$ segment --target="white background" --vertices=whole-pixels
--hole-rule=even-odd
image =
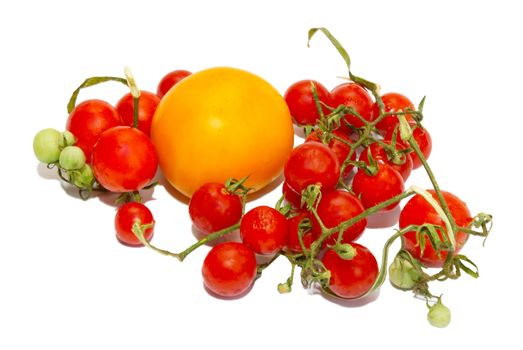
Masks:
[[[3,188],[0,233],[0,349],[164,349],[184,346],[223,349],[304,347],[309,348],[384,348],[417,347],[429,349],[451,346],[492,346],[516,341],[521,313],[520,282],[521,210],[520,133],[522,125],[521,91],[522,71],[521,36],[523,27],[516,1],[431,1],[336,1],[183,1],[68,2],[51,1],[4,1],[0,7],[1,184]],[[282,94],[292,82],[312,77],[333,88],[347,72],[341,59],[323,36],[314,37],[311,48],[306,47],[306,31],[313,26],[327,26],[352,55],[353,72],[381,84],[383,92],[396,91],[404,93],[417,103],[426,94],[425,125],[432,134],[434,146],[430,161],[442,187],[465,200],[473,213],[487,211],[495,216],[494,230],[483,248],[481,239],[470,239],[463,252],[479,265],[480,277],[434,284],[433,294],[443,293],[446,304],[452,309],[453,321],[447,329],[434,329],[427,324],[425,303],[384,283],[378,298],[362,306],[338,305],[319,295],[308,295],[297,279],[293,293],[279,296],[275,286],[286,279],[290,266],[282,259],[276,262],[243,299],[228,301],[213,298],[202,287],[200,268],[208,247],[202,248],[181,263],[147,250],[122,247],[114,238],[112,198],[94,198],[84,202],[61,186],[54,173],[37,164],[32,152],[32,136],[43,127],[65,128],[68,96],[87,77],[95,75],[122,75],[124,66],[131,66],[140,88],[154,91],[161,76],[173,69],[197,71],[211,66],[226,65],[247,69],[269,80]],[[171,196],[163,186],[146,195],[157,222],[154,244],[177,251],[194,242],[186,205]],[[80,98],[99,97],[115,104],[125,87],[110,84],[83,92]],[[360,239],[378,255],[390,230],[370,230]],[[279,188],[247,206],[260,203],[273,205],[279,194]],[[407,184],[430,185],[421,170],[416,171]]]

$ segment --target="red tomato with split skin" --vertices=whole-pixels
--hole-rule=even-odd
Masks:
[[[192,74],[191,72],[184,70],[175,70],[165,75],[161,80],[158,85],[156,94],[161,98],[175,85],[186,77]]]
[[[326,269],[330,271],[329,289],[335,294],[340,297],[349,299],[361,297],[368,292],[376,280],[379,272],[379,268],[375,256],[365,247],[356,243],[350,243],[355,250],[355,256],[351,259],[345,259],[339,256],[335,250],[331,249],[327,250],[322,260],[322,262]]]
[[[258,206],[247,212],[242,218],[240,226],[240,235],[243,243],[252,249],[255,253],[262,254],[272,254],[277,252],[285,247],[287,243],[288,229],[286,218],[280,212],[273,208],[266,206]]]
[[[119,114],[112,105],[104,101],[96,99],[90,99],[82,102],[76,106],[69,116],[66,125],[66,129],[74,135],[77,141],[75,145],[81,148],[85,155],[87,163],[91,163],[91,155],[92,149],[99,136],[103,131],[122,124]]]
[[[156,154],[154,146],[147,135],[135,128],[124,126],[119,126],[106,130],[101,134],[92,151],[92,167],[96,180],[106,189],[113,192],[125,192],[138,191],[150,183],[155,176],[158,166],[158,158]]]
[[[344,163],[346,159],[349,155],[351,151],[351,147],[350,145],[352,142],[346,134],[338,130],[332,132],[333,136],[330,140],[327,145],[337,157],[340,167]],[[304,142],[322,142],[320,138],[321,135],[321,131],[316,130],[309,135]],[[354,166],[350,164],[345,167],[343,175],[345,177],[349,174],[354,167]],[[350,160],[355,161],[356,159],[356,152],[352,152]]]
[[[315,86],[318,99],[324,104],[330,106],[331,104],[331,99],[329,91],[319,82],[312,80],[301,80],[291,85],[285,92],[284,97],[290,112],[296,124],[301,125],[314,125],[318,122],[320,115],[313,96],[312,84]],[[329,109],[322,105],[322,110],[325,116],[330,113]]]
[[[284,174],[285,180],[289,187],[297,193],[301,193],[307,186],[317,184],[321,186],[322,191],[327,191],[335,188],[338,182],[340,174],[340,168],[338,160],[333,151],[327,146],[321,143],[312,141],[303,143],[292,150],[284,168]]]
[[[382,202],[390,199],[400,194],[404,191],[404,183],[403,179],[399,173],[389,165],[384,163],[376,163],[377,169],[377,173],[372,175],[367,174],[363,169],[359,169],[353,179],[352,185],[352,189],[354,192],[360,199],[365,209],[372,207]],[[384,208],[383,211],[390,210],[399,205],[399,201]]]
[[[138,129],[145,133],[148,137],[150,134],[152,120],[157,107],[160,102],[160,98],[156,94],[142,90],[140,93],[138,108]],[[134,99],[130,92],[121,98],[116,105],[116,109],[118,112],[124,125],[130,126],[134,126]]]
[[[372,122],[373,118],[373,106],[374,102],[366,89],[355,83],[349,82],[338,85],[331,92],[332,107],[336,108],[340,105],[344,105],[348,107],[352,107],[362,118],[368,122]],[[350,114],[346,114],[344,117],[345,122],[357,128],[362,128],[365,124],[361,119],[354,115]],[[342,122],[342,128],[347,129],[344,122]]]
[[[221,230],[231,226],[239,222],[242,215],[242,201],[240,196],[236,194],[230,193],[224,185],[219,183],[207,183],[199,188],[192,196],[189,205],[189,214],[194,226],[202,232],[207,234]]]
[[[143,231],[144,237],[148,242],[152,239],[154,228],[154,219],[152,213],[144,204],[135,202],[129,202],[119,207],[115,217],[115,225],[116,237],[122,244],[130,246],[143,246],[143,245],[133,232],[132,229],[136,221],[143,225],[153,224]]]
[[[399,227],[402,229],[410,225],[416,225],[431,224],[441,226],[443,230],[438,230],[439,237],[443,240],[443,234],[447,234],[446,227],[444,222],[431,205],[422,196],[417,194],[410,199],[401,211],[399,219]],[[413,257],[417,259],[424,265],[428,267],[442,267],[448,254],[447,251],[441,250],[439,256],[427,237],[423,253],[415,231],[409,231],[402,236],[403,249],[407,250]],[[469,210],[465,203],[456,196],[449,192],[442,191],[443,196],[456,223],[460,227],[468,227],[473,219]],[[455,255],[461,250],[468,238],[468,234],[459,230],[455,235],[456,246],[455,247]],[[435,191],[428,190],[432,197],[438,200]]]
[[[218,244],[211,249],[205,258],[202,269],[203,282],[207,289],[218,296],[228,298],[237,297],[247,292],[254,282],[257,270],[256,258],[254,252],[244,244],[236,242],[228,242]]]
[[[332,228],[362,213],[364,208],[361,202],[357,197],[346,191],[340,190],[333,190],[323,194],[317,208],[317,212],[320,219],[327,228]],[[367,220],[364,218],[355,223],[344,231],[342,237],[342,243],[349,243],[354,241],[362,235],[367,225]],[[319,222],[313,217],[312,224],[315,235],[319,237],[322,232]],[[327,244],[334,245],[338,237],[338,231],[328,237],[324,242]]]

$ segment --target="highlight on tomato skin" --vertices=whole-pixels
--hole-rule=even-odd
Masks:
[[[203,263],[202,270],[203,281],[205,286],[213,293],[219,296],[227,298],[237,297],[247,292],[254,282],[256,275],[257,268],[256,259],[254,252],[244,244],[237,242],[220,243],[213,247],[208,253]]]
[[[112,192],[127,192],[138,191],[150,183],[156,174],[158,166],[158,160],[154,146],[148,137],[141,131],[135,128],[126,126],[119,126],[106,130],[101,134],[92,151],[92,169],[97,180],[103,187]]]
[[[119,114],[112,105],[105,101],[97,99],[91,99],[79,103],[70,114],[67,120],[66,129],[72,133],[76,139],[76,145],[82,149],[86,157],[86,162],[91,164],[91,155],[92,149],[98,138],[103,131],[122,124]]]
[[[280,212],[273,208],[263,205],[254,208],[247,212],[242,218],[240,226],[240,234],[242,241],[256,253],[261,254],[273,254],[281,250],[286,246],[288,237],[288,226],[286,218]]]
[[[406,204],[400,213],[399,222],[400,230],[410,225],[416,225],[431,224],[441,226],[443,230],[437,230],[438,234],[442,240],[442,235],[446,233],[445,223],[430,204],[421,195],[414,195]],[[418,260],[426,267],[442,267],[448,254],[445,250],[440,250],[439,255],[427,238],[423,253],[415,231],[409,231],[402,236],[402,247]],[[443,196],[456,223],[460,227],[467,227],[473,219],[467,205],[459,198],[450,192],[442,191]],[[468,239],[468,234],[462,231],[459,231],[455,233],[456,246],[455,247],[455,254],[459,253]],[[434,190],[427,191],[437,200],[437,196]]]

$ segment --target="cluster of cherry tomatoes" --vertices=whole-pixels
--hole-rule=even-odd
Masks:
[[[131,76],[113,79],[128,84],[132,92],[123,96],[115,106],[101,100],[87,100],[71,108],[64,133],[50,128],[38,132],[33,141],[35,155],[43,163],[56,167],[61,178],[85,193],[99,190],[120,193],[123,204],[118,208],[115,219],[116,236],[121,243],[130,246],[145,246],[182,260],[192,251],[207,242],[239,230],[240,241],[226,241],[212,246],[203,263],[202,274],[204,283],[208,290],[221,297],[238,297],[248,292],[265,267],[282,254],[292,265],[292,275],[277,288],[282,292],[290,291],[296,265],[301,268],[301,281],[306,287],[319,286],[324,293],[346,299],[362,298],[377,289],[383,281],[387,268],[382,264],[380,268],[374,255],[357,241],[367,229],[369,215],[394,210],[402,200],[411,197],[399,214],[399,229],[385,245],[386,250],[393,239],[401,237],[402,248],[389,268],[391,283],[400,289],[411,290],[433,302],[428,318],[435,326],[446,326],[450,320],[450,313],[437,297],[428,292],[428,281],[459,277],[460,271],[475,275],[473,262],[458,253],[471,233],[486,237],[491,216],[483,213],[473,218],[465,203],[453,194],[440,190],[427,162],[432,146],[431,134],[421,125],[423,100],[417,109],[408,98],[398,93],[380,94],[376,85],[351,75],[352,81],[342,83],[330,91],[317,81],[303,80],[292,84],[283,96],[296,126],[305,130],[305,141],[292,150],[285,164],[281,200],[273,207],[261,205],[244,212],[250,189],[243,185],[246,179],[230,179],[225,183],[204,183],[191,197],[188,212],[194,227],[202,232],[202,239],[181,253],[172,253],[151,245],[155,222],[151,211],[141,202],[140,191],[151,186],[158,167],[158,158],[150,138],[151,123],[157,106],[169,89],[191,73],[183,70],[168,73],[158,85],[157,92],[138,91]],[[404,186],[412,170],[424,166],[435,188],[428,191]],[[83,84],[87,86],[112,79],[106,78],[92,78]],[[432,276],[423,271],[427,267],[436,267],[442,270]],[[269,256],[269,262],[261,265],[257,256]]]

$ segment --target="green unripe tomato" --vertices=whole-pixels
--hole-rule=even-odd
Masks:
[[[427,316],[429,322],[433,327],[443,328],[448,326],[451,320],[451,314],[450,309],[441,303],[441,299],[439,299],[437,303],[430,307]]]
[[[73,184],[79,188],[84,189],[91,189],[95,180],[95,178],[91,167],[87,164],[86,164],[79,170],[75,171],[72,177],[72,180]]]
[[[33,140],[33,147],[34,153],[37,159],[41,162],[47,164],[56,162],[59,160],[61,149],[62,135],[57,129],[48,128],[40,131],[36,134]]]
[[[67,130],[62,133],[62,147],[71,146],[75,144],[77,140],[76,137],[69,131]]]
[[[85,164],[86,158],[84,153],[80,147],[74,146],[66,146],[61,152],[59,156],[59,163],[60,167],[66,170],[77,170],[82,168]]]
[[[398,254],[393,261],[389,267],[389,278],[391,283],[396,287],[400,289],[409,290],[411,289],[421,280],[422,274],[409,260]]]

